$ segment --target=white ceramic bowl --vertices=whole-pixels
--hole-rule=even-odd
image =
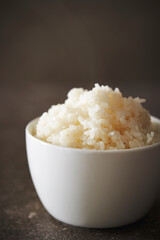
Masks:
[[[59,220],[69,224],[86,227],[103,228],[115,227],[125,225],[136,221],[146,215],[153,205],[156,199],[159,190],[160,176],[160,142],[150,146],[134,149],[127,150],[107,151],[77,149],[57,146],[47,143],[36,138],[32,134],[38,119],[35,119],[28,124],[26,128],[26,143],[29,167],[34,185],[38,195],[43,205],[52,216]],[[152,119],[160,129],[160,120],[152,117]]]

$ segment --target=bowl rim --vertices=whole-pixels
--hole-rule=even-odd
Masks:
[[[70,147],[63,146],[57,145],[48,142],[42,141],[44,140],[39,139],[32,134],[31,133],[29,130],[29,127],[35,123],[41,117],[38,117],[33,119],[29,122],[28,123],[25,128],[25,132],[26,138],[28,134],[32,139],[33,140],[40,144],[45,145],[49,147],[59,149],[59,150],[74,151],[86,153],[92,153],[96,154],[100,153],[104,154],[109,153],[124,153],[135,152],[147,150],[157,147],[160,147],[160,141],[156,143],[150,144],[152,145],[148,145],[141,147],[134,148],[128,149],[121,149],[105,150],[87,149],[74,148]],[[151,116],[151,121],[159,124],[160,126],[160,119],[156,118],[158,117]]]

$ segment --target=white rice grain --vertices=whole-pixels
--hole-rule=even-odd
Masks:
[[[79,88],[71,89],[68,94],[68,97],[64,104],[53,105],[46,113],[43,113],[38,122],[36,129],[36,137],[45,141],[58,145],[76,148],[94,149],[101,150],[127,149],[131,148],[135,148],[154,143],[154,132],[152,129],[151,121],[149,112],[143,108],[142,104],[146,99],[134,98],[131,97],[127,98],[122,96],[122,94],[118,88],[114,90],[108,86],[99,86],[99,84],[95,84],[95,87],[90,91]]]

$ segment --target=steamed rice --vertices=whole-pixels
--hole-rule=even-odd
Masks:
[[[67,99],[64,104],[53,105],[47,112],[43,113],[38,122],[36,128],[36,137],[47,142],[57,145],[75,148],[81,148],[102,150],[123,149],[127,149],[140,147],[154,143],[154,132],[152,128],[149,112],[143,108],[142,103],[146,101],[144,99],[128,97],[130,98],[124,98],[118,88],[114,90],[107,86],[95,84],[95,87],[90,91],[79,88],[74,88],[69,91]]]

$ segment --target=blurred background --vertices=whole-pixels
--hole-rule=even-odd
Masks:
[[[27,211],[26,207],[27,199],[32,200],[36,198],[30,178],[27,165],[25,149],[24,128],[28,121],[40,115],[52,105],[63,102],[66,98],[67,92],[74,87],[81,87],[91,89],[95,83],[107,85],[113,88],[118,87],[125,96],[141,97],[148,99],[144,106],[154,115],[160,118],[160,21],[160,1],[133,1],[89,0],[84,1],[58,0],[51,1],[24,0],[20,1],[7,1],[1,2],[0,13],[0,103],[1,107],[0,122],[0,145],[2,156],[0,160],[0,207],[3,211],[0,218],[0,222],[5,230],[6,226],[4,219],[9,220],[8,213],[15,217],[19,205],[23,206],[23,211]],[[14,206],[14,210],[6,212]],[[12,224],[16,224],[15,218]]]
[[[24,1],[14,1],[6,2],[1,8],[0,20],[1,25],[0,50],[0,67],[1,97],[6,107],[14,109],[17,122],[21,117],[25,120],[29,120],[39,115],[53,104],[64,101],[66,97],[68,90],[74,87],[92,88],[95,83],[106,84],[114,88],[118,86],[125,96],[139,96],[147,99],[146,107],[150,110],[153,115],[160,116],[159,110],[156,106],[160,88],[160,50],[159,46],[160,40],[160,6],[159,1],[123,1],[99,0],[73,1],[69,0],[39,1]]]

